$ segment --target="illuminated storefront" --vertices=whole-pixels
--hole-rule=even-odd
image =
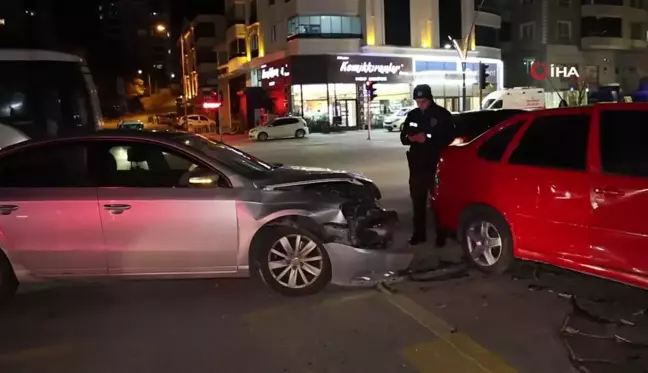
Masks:
[[[375,124],[380,124],[383,116],[396,111],[405,106],[411,106],[412,58],[357,55],[302,55],[290,57],[261,66],[253,75],[253,79],[268,92],[273,101],[276,112],[280,115],[290,114],[304,117],[311,126],[316,127],[328,126],[349,129],[362,127],[365,121],[363,94],[365,83],[370,80],[375,83],[377,97],[372,103],[371,108]]]
[[[414,84],[430,84],[436,103],[452,111],[461,111],[462,86],[462,75],[461,62],[457,56],[414,56]],[[466,110],[474,110],[480,107],[480,91],[478,83],[479,76],[479,62],[486,64],[488,76],[486,80],[488,84],[487,88],[481,92],[482,97],[491,92],[503,88],[503,63],[500,59],[469,57],[466,61],[466,87],[467,105]]]

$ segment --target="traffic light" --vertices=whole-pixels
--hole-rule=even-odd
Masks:
[[[480,89],[484,89],[486,88],[488,84],[487,79],[489,75],[487,72],[489,65],[481,63],[479,65],[479,83]]]
[[[369,99],[369,101],[373,101],[377,96],[376,92],[376,88],[374,87],[373,82],[369,81],[366,84],[366,92],[367,96]]]

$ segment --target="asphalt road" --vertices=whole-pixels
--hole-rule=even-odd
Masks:
[[[511,274],[490,278],[471,271],[459,271],[449,278],[422,282],[405,282],[386,289],[329,289],[320,295],[290,300],[276,295],[252,280],[161,281],[133,281],[117,283],[51,284],[23,289],[16,299],[0,310],[0,373],[34,372],[127,372],[197,372],[312,373],[415,372],[455,373],[492,372],[568,373],[576,371],[570,357],[590,372],[645,372],[648,340],[648,297],[644,291],[542,267],[522,265]],[[353,170],[373,178],[383,190],[385,206],[400,211],[405,231],[408,224],[407,172],[403,147],[398,143],[398,134],[375,131],[370,142],[364,133],[317,135],[301,140],[285,140],[238,144],[248,152],[272,162]],[[458,248],[451,244],[439,254],[428,256],[453,262],[458,260]],[[421,247],[421,253],[431,253],[431,248]]]

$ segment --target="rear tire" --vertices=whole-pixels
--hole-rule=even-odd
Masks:
[[[298,129],[295,133],[295,137],[299,139],[302,138],[304,138],[306,134],[304,130],[302,129]]]
[[[16,293],[18,286],[18,281],[16,277],[12,267],[9,261],[4,254],[0,250],[0,305],[12,297]]]
[[[283,295],[290,296],[305,296],[320,292],[330,283],[332,276],[332,269],[329,256],[323,244],[316,236],[309,232],[289,226],[272,226],[266,228],[261,246],[254,256],[255,266],[263,280],[271,289]],[[301,256],[298,250],[295,254],[295,246],[301,251]],[[291,247],[295,255],[290,255]],[[290,248],[285,250],[287,244]]]
[[[510,268],[514,261],[512,233],[508,224],[501,214],[491,208],[484,206],[474,206],[463,212],[461,217],[457,236],[460,241],[464,254],[470,263],[486,273],[497,274],[503,273]]]
[[[269,138],[268,137],[267,133],[263,132],[262,132],[258,134],[257,139],[261,141],[265,141]]]

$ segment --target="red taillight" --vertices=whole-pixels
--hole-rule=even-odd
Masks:
[[[449,145],[458,145],[462,144],[466,142],[466,139],[463,137],[457,137],[459,138],[455,138],[453,142]]]

